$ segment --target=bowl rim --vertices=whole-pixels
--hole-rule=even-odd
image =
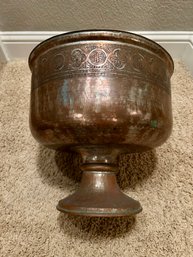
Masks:
[[[61,44],[77,42],[81,41],[98,40],[107,40],[116,42],[129,43],[134,45],[143,47],[164,59],[169,69],[171,76],[174,71],[174,62],[171,56],[166,49],[159,44],[152,40],[141,35],[130,32],[119,30],[97,29],[93,29],[91,30],[81,30],[71,31],[66,33],[62,33],[51,37],[43,41],[36,46],[31,52],[28,59],[28,63],[31,70],[32,70],[34,60],[43,52],[53,47],[57,46]]]

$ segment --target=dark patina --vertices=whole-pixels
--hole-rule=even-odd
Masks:
[[[117,156],[121,153],[128,153],[145,151],[161,145],[169,137],[172,127],[172,118],[170,84],[170,79],[174,68],[172,58],[161,46],[154,42],[141,36],[121,31],[106,31],[81,31],[68,33],[56,36],[41,43],[33,50],[29,58],[29,65],[32,72],[31,106],[30,115],[30,126],[33,136],[42,144],[51,148],[70,151],[75,151],[81,154],[83,161],[81,168],[83,172],[80,187],[77,192],[60,201],[57,206],[58,210],[72,214],[95,216],[119,216],[132,215],[138,213],[142,210],[140,203],[121,192],[117,184],[115,173]]]

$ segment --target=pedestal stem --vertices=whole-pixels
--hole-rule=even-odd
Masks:
[[[62,200],[58,202],[57,208],[59,211],[66,212],[70,214],[90,216],[122,216],[133,215],[139,213],[142,209],[140,203],[126,195],[121,191],[117,183],[115,171],[116,166],[103,156],[100,157],[99,154],[93,156],[89,155],[89,158],[84,156],[83,160],[84,160],[83,164],[81,165],[81,169],[83,172],[81,181],[79,189],[73,194]]]

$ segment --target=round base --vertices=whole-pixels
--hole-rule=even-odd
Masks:
[[[129,216],[134,215],[142,211],[142,208],[139,202],[134,200],[131,198],[123,194],[124,202],[122,198],[120,201],[116,202],[115,199],[112,199],[112,203],[110,204],[106,207],[102,206],[102,201],[99,200],[96,204],[96,197],[92,198],[94,199],[88,199],[92,202],[89,203],[87,199],[77,199],[77,203],[75,200],[73,196],[75,195],[72,195],[62,200],[60,200],[57,206],[57,210],[70,214],[75,215],[91,216],[100,217],[110,217],[125,216]],[[85,204],[85,200],[87,200],[87,204],[91,206],[89,207],[82,206]],[[95,202],[95,206],[91,207],[93,202],[94,200]],[[103,200],[105,200],[104,197]],[[122,203],[125,202],[125,204]]]
[[[91,171],[93,172],[84,172],[79,191],[78,191],[64,199],[59,201],[57,208],[59,211],[74,215],[78,215],[102,217],[106,217],[127,216],[134,215],[142,211],[142,208],[139,202],[133,199],[122,193],[116,182],[116,177],[114,172],[97,172]]]

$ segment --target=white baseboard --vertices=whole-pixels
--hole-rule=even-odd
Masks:
[[[53,36],[58,34],[65,33],[65,31],[16,31],[14,32],[0,32],[0,61],[5,62],[17,59],[27,59],[31,51],[37,44],[46,39]],[[193,31],[186,31],[188,32],[180,31],[131,31],[142,35],[155,41],[161,45],[170,53],[173,58],[181,59],[192,73],[193,75]]]

